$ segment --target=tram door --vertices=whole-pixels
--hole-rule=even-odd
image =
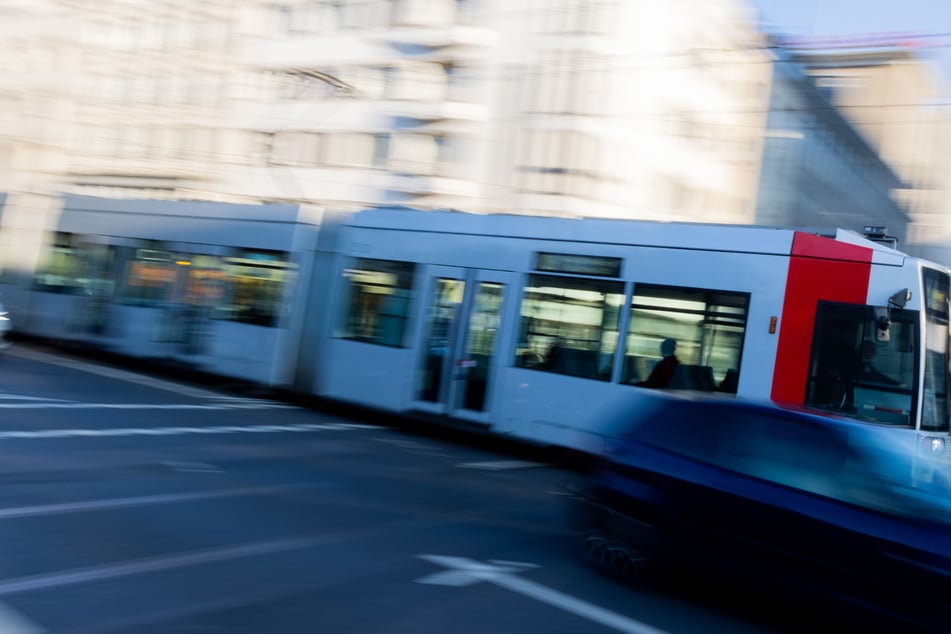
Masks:
[[[168,344],[168,353],[174,356],[192,356],[206,354],[210,339],[210,315],[215,306],[220,303],[223,295],[220,280],[220,272],[216,257],[196,254],[177,253],[172,255],[169,265],[169,294],[164,316],[163,340]]]
[[[510,273],[446,267],[431,267],[421,334],[418,339],[422,344],[417,364],[413,400],[418,408],[435,413],[447,414],[479,422],[488,422],[492,384],[497,370],[504,302],[511,288]]]
[[[74,326],[85,334],[99,336],[107,334],[108,328],[109,309],[114,289],[116,252],[113,246],[87,239],[82,245],[81,254],[82,275],[85,281],[74,317]]]

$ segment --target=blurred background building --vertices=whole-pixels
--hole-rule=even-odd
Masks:
[[[818,88],[869,142],[879,156],[895,170],[903,184],[894,191],[895,199],[910,216],[908,244],[912,245],[918,255],[951,264],[951,117],[947,77],[937,62],[920,55],[912,38],[902,38],[899,46],[870,42],[864,48],[810,51],[806,43],[801,44],[794,57],[806,66]]]
[[[761,175],[755,222],[759,224],[824,227],[841,226],[858,231],[871,224],[888,227],[891,235],[906,249],[906,233],[910,220],[905,207],[894,194],[907,187],[896,170],[877,151],[862,131],[853,126],[843,111],[834,106],[827,92],[816,86],[806,67],[781,47],[775,47],[770,96],[761,167]]]
[[[0,98],[0,188],[6,194],[2,217],[4,257],[27,257],[67,193],[119,198],[297,203],[337,207],[397,204],[468,211],[793,225],[887,226],[904,249],[951,262],[943,244],[948,239],[945,87],[911,51],[893,45],[873,64],[854,55],[801,55],[756,30],[755,13],[741,0],[99,0],[2,0]]]

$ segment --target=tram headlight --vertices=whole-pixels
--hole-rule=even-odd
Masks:
[[[945,439],[938,437],[924,437],[922,440],[922,447],[932,455],[935,456],[939,456],[943,454],[945,450]]]

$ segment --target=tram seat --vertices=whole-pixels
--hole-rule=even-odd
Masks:
[[[622,380],[626,383],[632,384],[644,380],[648,377],[656,359],[647,356],[627,355],[624,360],[625,366]]]
[[[710,366],[679,364],[674,372],[667,389],[684,390],[714,391],[715,385],[712,369]]]
[[[684,390],[691,389],[689,381],[689,375],[687,370],[685,364],[679,363],[676,367],[669,381],[666,386],[666,389],[677,390]]]
[[[714,391],[716,387],[712,367],[699,365],[679,364],[676,369],[667,387],[668,389]],[[650,375],[651,371],[658,360],[654,358],[643,356],[627,355],[624,360],[625,366],[623,377],[624,382],[631,384],[644,380]]]
[[[564,348],[561,353],[561,357],[559,362],[555,369],[561,373],[580,377],[593,378],[597,377],[599,372],[598,361],[598,351],[588,350],[583,350],[572,348]]]
[[[688,378],[690,389],[705,391],[714,391],[716,384],[714,380],[712,367],[699,365],[689,365],[685,367]]]

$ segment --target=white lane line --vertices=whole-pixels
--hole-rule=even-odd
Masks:
[[[179,461],[163,461],[158,463],[174,471],[183,472],[214,473],[223,473],[224,471],[208,463]]]
[[[520,469],[535,468],[549,466],[544,463],[518,460],[502,460],[498,461],[491,461],[462,463],[455,465],[459,468],[490,470],[494,471]]]
[[[39,590],[43,590],[82,583],[104,581],[129,576],[169,570],[242,558],[303,549],[347,541],[366,539],[396,531],[417,531],[422,527],[431,527],[439,523],[410,520],[395,520],[364,528],[354,529],[344,532],[320,535],[309,535],[200,550],[124,561],[116,563],[20,577],[0,581],[0,596]]]
[[[0,633],[5,634],[41,634],[47,631],[31,621],[21,614],[4,603],[0,602]]]
[[[12,431],[0,432],[0,439],[8,439],[27,438],[31,439],[42,438],[54,438],[71,437],[80,435],[76,432],[84,430],[36,430],[34,431]],[[117,432],[129,432],[132,430],[113,430]],[[112,435],[129,435],[131,434],[116,433]]]
[[[257,495],[271,493],[317,488],[314,484],[301,483],[273,486],[249,487],[190,493],[177,493],[102,499],[19,507],[0,508],[0,520],[27,517],[86,512],[138,506],[192,502],[193,501]]]
[[[168,381],[117,369],[85,362],[75,359],[57,356],[37,351],[14,346],[9,349],[8,353],[30,359],[72,368],[99,375],[176,393],[195,398],[211,398],[221,396],[218,393]]]
[[[377,430],[381,427],[375,425],[352,423],[324,423],[321,427],[331,429],[344,429],[367,430]]]
[[[388,438],[373,438],[374,441],[393,446],[400,450],[410,454],[437,457],[449,457],[450,454],[417,441],[392,439]]]
[[[70,429],[35,430],[18,430],[0,431],[0,440],[9,439],[34,439],[80,437],[160,436],[195,434],[260,433],[295,433],[329,431],[341,431],[371,429],[376,429],[368,426],[332,424],[325,425],[313,424],[291,425],[210,426],[206,427],[164,427],[142,428]]]
[[[171,555],[131,560],[119,563],[16,578],[0,581],[0,595],[6,595],[55,588],[74,584],[101,581],[135,575],[262,555],[328,544],[346,539],[348,535],[328,535],[301,537],[251,543]]]
[[[50,402],[61,402],[65,403],[70,401],[66,399],[61,399],[55,398],[31,396],[14,394],[7,392],[0,392],[0,399],[7,400],[33,401]]]
[[[264,404],[231,405],[227,404],[155,404],[133,403],[94,403],[72,402],[29,402],[27,403],[0,403],[0,409],[109,409],[132,410],[223,410],[246,409],[262,410],[273,409],[300,409],[296,406],[276,403]]]
[[[296,406],[284,404],[262,402],[260,403],[252,402],[247,404],[239,403],[223,403],[216,407],[219,409],[248,409],[252,410],[261,409],[300,409]]]
[[[462,587],[485,581],[531,598],[626,634],[666,634],[664,631],[564,593],[520,577],[515,574],[535,565],[515,562],[509,562],[504,565],[483,563],[468,558],[436,555],[420,555],[420,558],[449,569],[418,579],[417,583]]]

